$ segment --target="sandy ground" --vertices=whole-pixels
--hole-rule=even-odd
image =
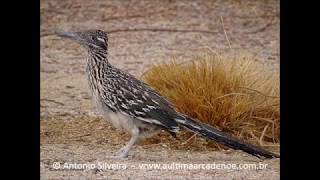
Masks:
[[[214,50],[225,50],[229,47],[221,22],[223,16],[224,28],[228,35],[232,49],[240,49],[255,54],[257,59],[273,68],[279,68],[279,2],[275,1],[127,1],[101,1],[41,0],[41,173],[41,179],[146,179],[201,179],[279,179],[279,159],[262,160],[238,151],[228,150],[215,151],[209,147],[205,146],[206,141],[197,136],[187,145],[177,141],[177,145],[173,147],[169,141],[176,141],[165,134],[161,134],[145,142],[139,143],[132,151],[128,160],[117,160],[110,157],[113,153],[125,143],[129,137],[125,134],[116,131],[96,113],[89,96],[85,73],[85,52],[75,43],[68,41],[64,41],[50,34],[57,30],[75,30],[97,28],[115,32],[109,35],[109,47],[111,55],[111,63],[137,76],[147,69],[150,64],[167,60],[173,56],[187,59],[206,48],[210,48]],[[267,168],[261,169],[189,169],[178,168],[171,170],[142,167],[143,163],[149,164],[153,163],[168,164],[174,163],[191,164],[257,164],[262,163],[267,164]],[[147,31],[129,31],[118,32],[114,31],[134,28],[156,28],[211,31],[211,33],[187,32]],[[125,169],[117,167],[111,168],[96,168],[103,163],[108,164],[125,165]],[[69,169],[62,165],[76,163],[78,168]],[[90,168],[79,167],[84,164],[91,164]],[[56,162],[60,163],[60,168],[55,168]],[[278,147],[268,149],[277,152]]]

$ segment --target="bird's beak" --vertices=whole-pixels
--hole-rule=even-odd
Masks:
[[[56,32],[56,35],[63,38],[67,38],[75,40],[79,40],[79,37],[78,33],[74,32]]]

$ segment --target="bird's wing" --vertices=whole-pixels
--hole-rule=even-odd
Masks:
[[[146,84],[137,79],[133,76],[120,71],[118,68],[117,70],[121,72],[111,73],[117,76],[122,76],[121,78],[117,77],[113,77],[113,75],[109,75],[108,79],[112,85],[116,90],[112,94],[114,95],[113,99],[118,102],[117,105],[117,109],[124,113],[129,115],[137,119],[150,123],[159,125],[166,128],[167,130],[175,132],[178,131],[178,123],[174,120],[180,117],[171,104],[163,97]]]

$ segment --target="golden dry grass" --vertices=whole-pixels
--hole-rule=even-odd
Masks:
[[[143,76],[142,79],[174,104],[178,110],[192,117],[209,124],[219,129],[232,134],[237,137],[262,146],[276,146],[280,139],[280,114],[279,71],[270,71],[251,56],[243,53],[230,54],[216,53],[210,53],[196,57],[191,61],[184,63],[174,58],[170,62],[153,65]],[[183,134],[188,136],[192,135],[184,132]]]

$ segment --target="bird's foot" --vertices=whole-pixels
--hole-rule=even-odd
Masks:
[[[124,148],[122,148],[116,152],[114,156],[110,157],[114,159],[119,159],[124,160],[128,159],[128,150]]]
[[[128,156],[119,155],[116,155],[108,157],[111,159],[120,160],[128,160]]]

